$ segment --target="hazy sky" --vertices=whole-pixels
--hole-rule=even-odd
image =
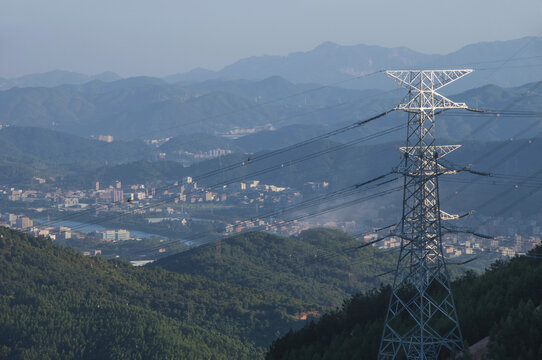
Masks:
[[[109,70],[117,72],[122,76],[143,75],[160,76],[187,71],[198,66],[217,70],[243,57],[266,54],[285,55],[291,52],[309,50],[326,40],[347,45],[363,43],[388,47],[404,46],[427,53],[447,53],[473,42],[514,39],[530,35],[542,36],[542,0],[452,0],[446,1],[396,0],[358,1],[348,0],[175,0],[0,0],[0,77],[11,77],[57,69],[93,74]]]

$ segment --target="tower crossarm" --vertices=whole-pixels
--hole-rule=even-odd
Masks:
[[[462,69],[460,70],[386,70],[385,73],[403,87],[409,90],[406,100],[394,109],[412,112],[429,111],[453,109],[468,109],[466,103],[457,103],[438,93],[437,90],[472,72],[472,69]]]
[[[457,109],[468,109],[468,106],[464,103],[457,103],[434,91],[425,91],[424,93],[412,93],[407,96],[407,101],[398,105],[393,109],[400,110],[411,112]],[[429,92],[429,94],[425,93]]]
[[[411,90],[426,91],[427,89],[425,85],[431,85],[431,89],[435,91],[469,74],[475,70],[472,69],[451,69],[447,70],[384,70],[384,73],[406,89]]]
[[[456,220],[460,218],[461,217],[457,214],[451,214],[444,211],[440,209],[440,214],[441,220]]]
[[[460,145],[437,145],[435,146],[414,146],[400,147],[397,149],[411,157],[416,157],[420,158],[421,162],[426,164],[428,166],[423,166],[423,169],[415,169],[402,167],[398,169],[398,172],[408,176],[428,176],[432,177],[447,174],[453,174],[457,173],[457,169],[451,169],[437,162],[436,159],[442,158],[462,146]]]
[[[401,152],[406,153],[410,156],[415,156],[428,155],[432,158],[441,158],[447,155],[463,145],[433,145],[431,146],[407,146],[398,148]]]

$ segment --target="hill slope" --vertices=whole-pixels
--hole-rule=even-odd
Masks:
[[[139,77],[107,83],[96,81],[78,86],[68,85],[51,88],[16,88],[0,92],[0,123],[13,126],[43,127],[86,137],[102,135],[112,135],[117,139],[157,139],[181,136],[175,147],[169,150],[194,150],[193,140],[185,137],[198,133],[217,136],[232,132],[250,133],[271,126],[276,129],[294,125],[330,127],[335,128],[367,118],[388,110],[400,102],[405,93],[402,89],[390,91],[361,91],[311,85],[297,85],[276,77],[260,81],[224,81],[217,84],[196,84],[188,88],[166,83],[159,79]],[[453,92],[449,88],[445,94],[455,101],[466,102],[470,107],[493,110],[541,111],[541,96],[540,83],[531,83],[510,89],[487,84],[465,92]],[[506,139],[512,127],[513,121],[496,121],[488,128],[472,134],[478,120],[484,120],[483,115],[477,114],[474,120],[473,114],[464,112],[451,119],[444,116],[439,118],[439,134],[444,137],[459,139],[470,138],[488,140]],[[386,120],[372,123],[362,129],[381,130],[405,121],[404,114],[392,113]],[[208,145],[197,150],[204,151],[224,146],[224,144],[209,144],[209,139],[203,139]],[[276,145],[283,144],[280,132],[270,132],[266,135],[276,135]],[[288,141],[296,141],[301,134],[298,130],[298,135],[288,137]],[[189,143],[183,149],[182,142]]]
[[[235,236],[210,246],[203,246],[161,259],[149,265],[153,267],[158,266],[177,273],[197,275],[229,284],[261,290],[271,290],[277,294],[302,300],[303,302],[329,306],[341,303],[343,299],[360,290],[373,288],[388,278],[375,278],[374,276],[392,267],[395,261],[395,255],[372,248],[353,250],[360,245],[360,241],[341,231],[325,229],[306,230],[296,237],[282,237],[264,233],[248,233]]]
[[[148,359],[180,358],[185,359],[255,359],[263,351],[252,344],[265,347],[279,333],[284,333],[289,327],[299,323],[292,315],[311,308],[271,292],[256,291],[191,275],[171,273],[158,268],[150,269],[133,268],[129,264],[87,257],[52,244],[49,240],[36,238],[0,227],[0,278],[3,285],[0,291],[0,358],[73,359]]]
[[[106,82],[114,81],[120,79],[120,76],[112,72],[106,72],[92,76],[68,71],[55,70],[43,73],[25,75],[17,78],[5,79],[0,79],[0,90],[5,90],[14,87],[51,87],[68,84],[80,84],[95,80],[98,80]]]
[[[524,257],[512,259],[507,263],[496,263],[484,274],[479,277],[470,274],[452,283],[452,289],[464,338],[468,344],[473,344],[491,334],[489,345],[490,359],[539,359],[542,354],[542,315],[535,308],[542,303],[542,289],[539,285],[542,279],[542,246],[529,253],[534,258]],[[344,303],[342,309],[326,314],[317,323],[313,323],[274,342],[266,359],[345,359],[349,358],[366,359],[376,359],[390,291],[387,286],[377,291],[357,295]]]
[[[134,268],[125,263],[84,256],[54,244],[49,240],[35,237],[0,227],[0,280],[3,285],[0,291],[0,358],[81,359],[148,359],[180,358],[185,359],[252,359],[261,357],[266,346],[279,335],[303,324],[300,314],[307,312],[320,313],[328,306],[338,303],[351,294],[375,285],[372,275],[391,262],[391,255],[369,248],[364,255],[344,250],[360,243],[344,233],[324,229],[308,231],[296,239],[258,233],[250,233],[223,241],[219,254],[215,246],[203,247],[182,255],[165,259],[151,268]],[[178,273],[166,271],[159,266],[175,269]],[[376,261],[375,265],[368,260],[371,255]]]
[[[0,130],[0,154],[15,156],[29,156],[53,164],[73,163],[80,162],[111,163],[126,162],[152,158],[152,150],[141,141],[116,141],[109,143],[96,140],[87,139],[61,132],[35,127],[8,127]]]
[[[205,92],[187,89],[155,78],[138,77],[107,83],[95,81],[81,85],[65,85],[52,88],[15,88],[0,92],[0,122],[7,125],[45,127],[87,137],[106,134],[121,139],[146,138],[159,138],[185,133],[204,132],[209,133],[222,132],[237,126],[245,128],[265,124],[296,109],[291,105],[284,104],[280,105],[273,104],[252,109],[253,101],[225,92]]]

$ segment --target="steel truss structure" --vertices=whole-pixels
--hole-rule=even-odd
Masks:
[[[462,338],[443,254],[441,239],[441,220],[450,220],[458,217],[440,210],[438,182],[438,176],[456,172],[439,163],[439,159],[460,147],[460,145],[449,145],[439,146],[435,145],[435,115],[449,109],[468,109],[465,103],[455,103],[435,91],[470,73],[471,69],[462,70],[409,70],[383,71],[409,92],[403,102],[394,109],[408,112],[408,122],[406,146],[398,149],[403,152],[404,162],[399,170],[404,176],[404,184],[402,218],[398,231],[401,238],[401,250],[397,265],[378,356],[380,360],[391,359],[405,359],[436,360],[444,347],[449,353],[460,352],[463,347]]]

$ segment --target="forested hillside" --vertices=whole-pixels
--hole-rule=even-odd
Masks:
[[[259,233],[248,233],[222,242],[218,250],[215,244],[166,259],[157,264],[179,272],[166,271],[159,266],[148,268],[134,268],[126,263],[85,256],[56,245],[47,239],[34,237],[4,228],[0,230],[0,358],[47,359],[253,359],[262,357],[266,347],[278,336],[303,325],[305,316],[316,316],[356,292],[373,287],[379,280],[373,277],[393,263],[391,255],[370,248],[359,251],[346,251],[359,245],[359,241],[343,233],[330,230],[310,230],[293,239]]]
[[[3,155],[20,156],[29,156],[53,164],[60,164],[84,162],[103,164],[104,163],[114,163],[134,161],[142,159],[152,159],[152,149],[144,144],[143,141],[116,141],[109,143],[92,139],[88,139],[66,133],[35,127],[8,127],[0,130],[0,151]]]
[[[184,86],[169,84],[158,78],[136,77],[107,83],[95,81],[81,85],[67,85],[50,88],[14,88],[0,92],[0,124],[14,126],[39,127],[62,131],[85,137],[107,134],[119,139],[159,139],[192,134],[223,135],[240,130],[245,135],[267,128],[279,129],[286,126],[300,125],[309,127],[318,126],[334,128],[370,117],[392,108],[400,102],[405,93],[399,87],[392,91],[376,90],[372,91],[348,90],[330,86],[295,84],[276,77],[259,81],[222,81]],[[540,81],[511,88],[488,85],[461,92],[445,93],[451,100],[465,102],[472,108],[495,110],[504,110],[540,111]],[[439,136],[457,139],[501,140],[507,139],[514,127],[512,122],[500,121],[492,123],[485,131],[473,132],[477,125],[472,113],[462,114],[451,119],[439,118]],[[363,129],[373,131],[387,129],[391,126],[389,121],[378,121]],[[392,122],[405,123],[401,113],[389,115]],[[175,148],[187,151],[195,146],[190,140],[185,150],[182,143],[177,142]],[[288,141],[300,141],[303,134],[299,133],[289,137]],[[393,85],[392,81],[379,74],[374,77]],[[201,151],[207,151],[205,142],[199,146]],[[536,125],[535,130],[540,132],[542,128]],[[482,114],[475,114],[478,119],[482,119]]]
[[[87,257],[55,245],[49,240],[33,237],[4,228],[0,229],[0,358],[13,359],[197,359],[254,359],[261,355],[262,349],[278,334],[299,323],[293,315],[305,310],[313,310],[302,303],[269,291],[258,291],[210,280],[204,277],[171,273],[159,268],[151,269],[134,268],[125,263]]]
[[[305,231],[295,237],[283,237],[265,233],[253,232],[235,236],[210,245],[205,245],[161,259],[148,265],[152,267],[158,266],[182,274],[197,274],[204,277],[229,284],[262,290],[270,290],[283,296],[299,299],[304,302],[333,307],[341,303],[346,298],[362,289],[367,290],[377,286],[383,281],[390,281],[390,276],[376,277],[374,276],[386,272],[396,263],[394,254],[370,247],[359,249],[360,241],[343,232],[329,229],[315,229]]]
[[[523,359],[534,360],[542,358],[542,313],[539,307],[542,302],[542,247],[539,246],[526,257],[514,258],[507,262],[497,262],[481,276],[477,277],[470,273],[452,283],[452,289],[463,335],[466,344],[473,344],[487,336],[491,335],[488,347],[489,358],[497,360],[506,359]],[[376,359],[384,320],[390,293],[390,287],[381,287],[380,289],[354,296],[343,304],[342,308],[328,313],[316,322],[312,322],[299,331],[291,332],[272,344],[266,358],[270,360],[281,359],[293,360],[298,359]]]

